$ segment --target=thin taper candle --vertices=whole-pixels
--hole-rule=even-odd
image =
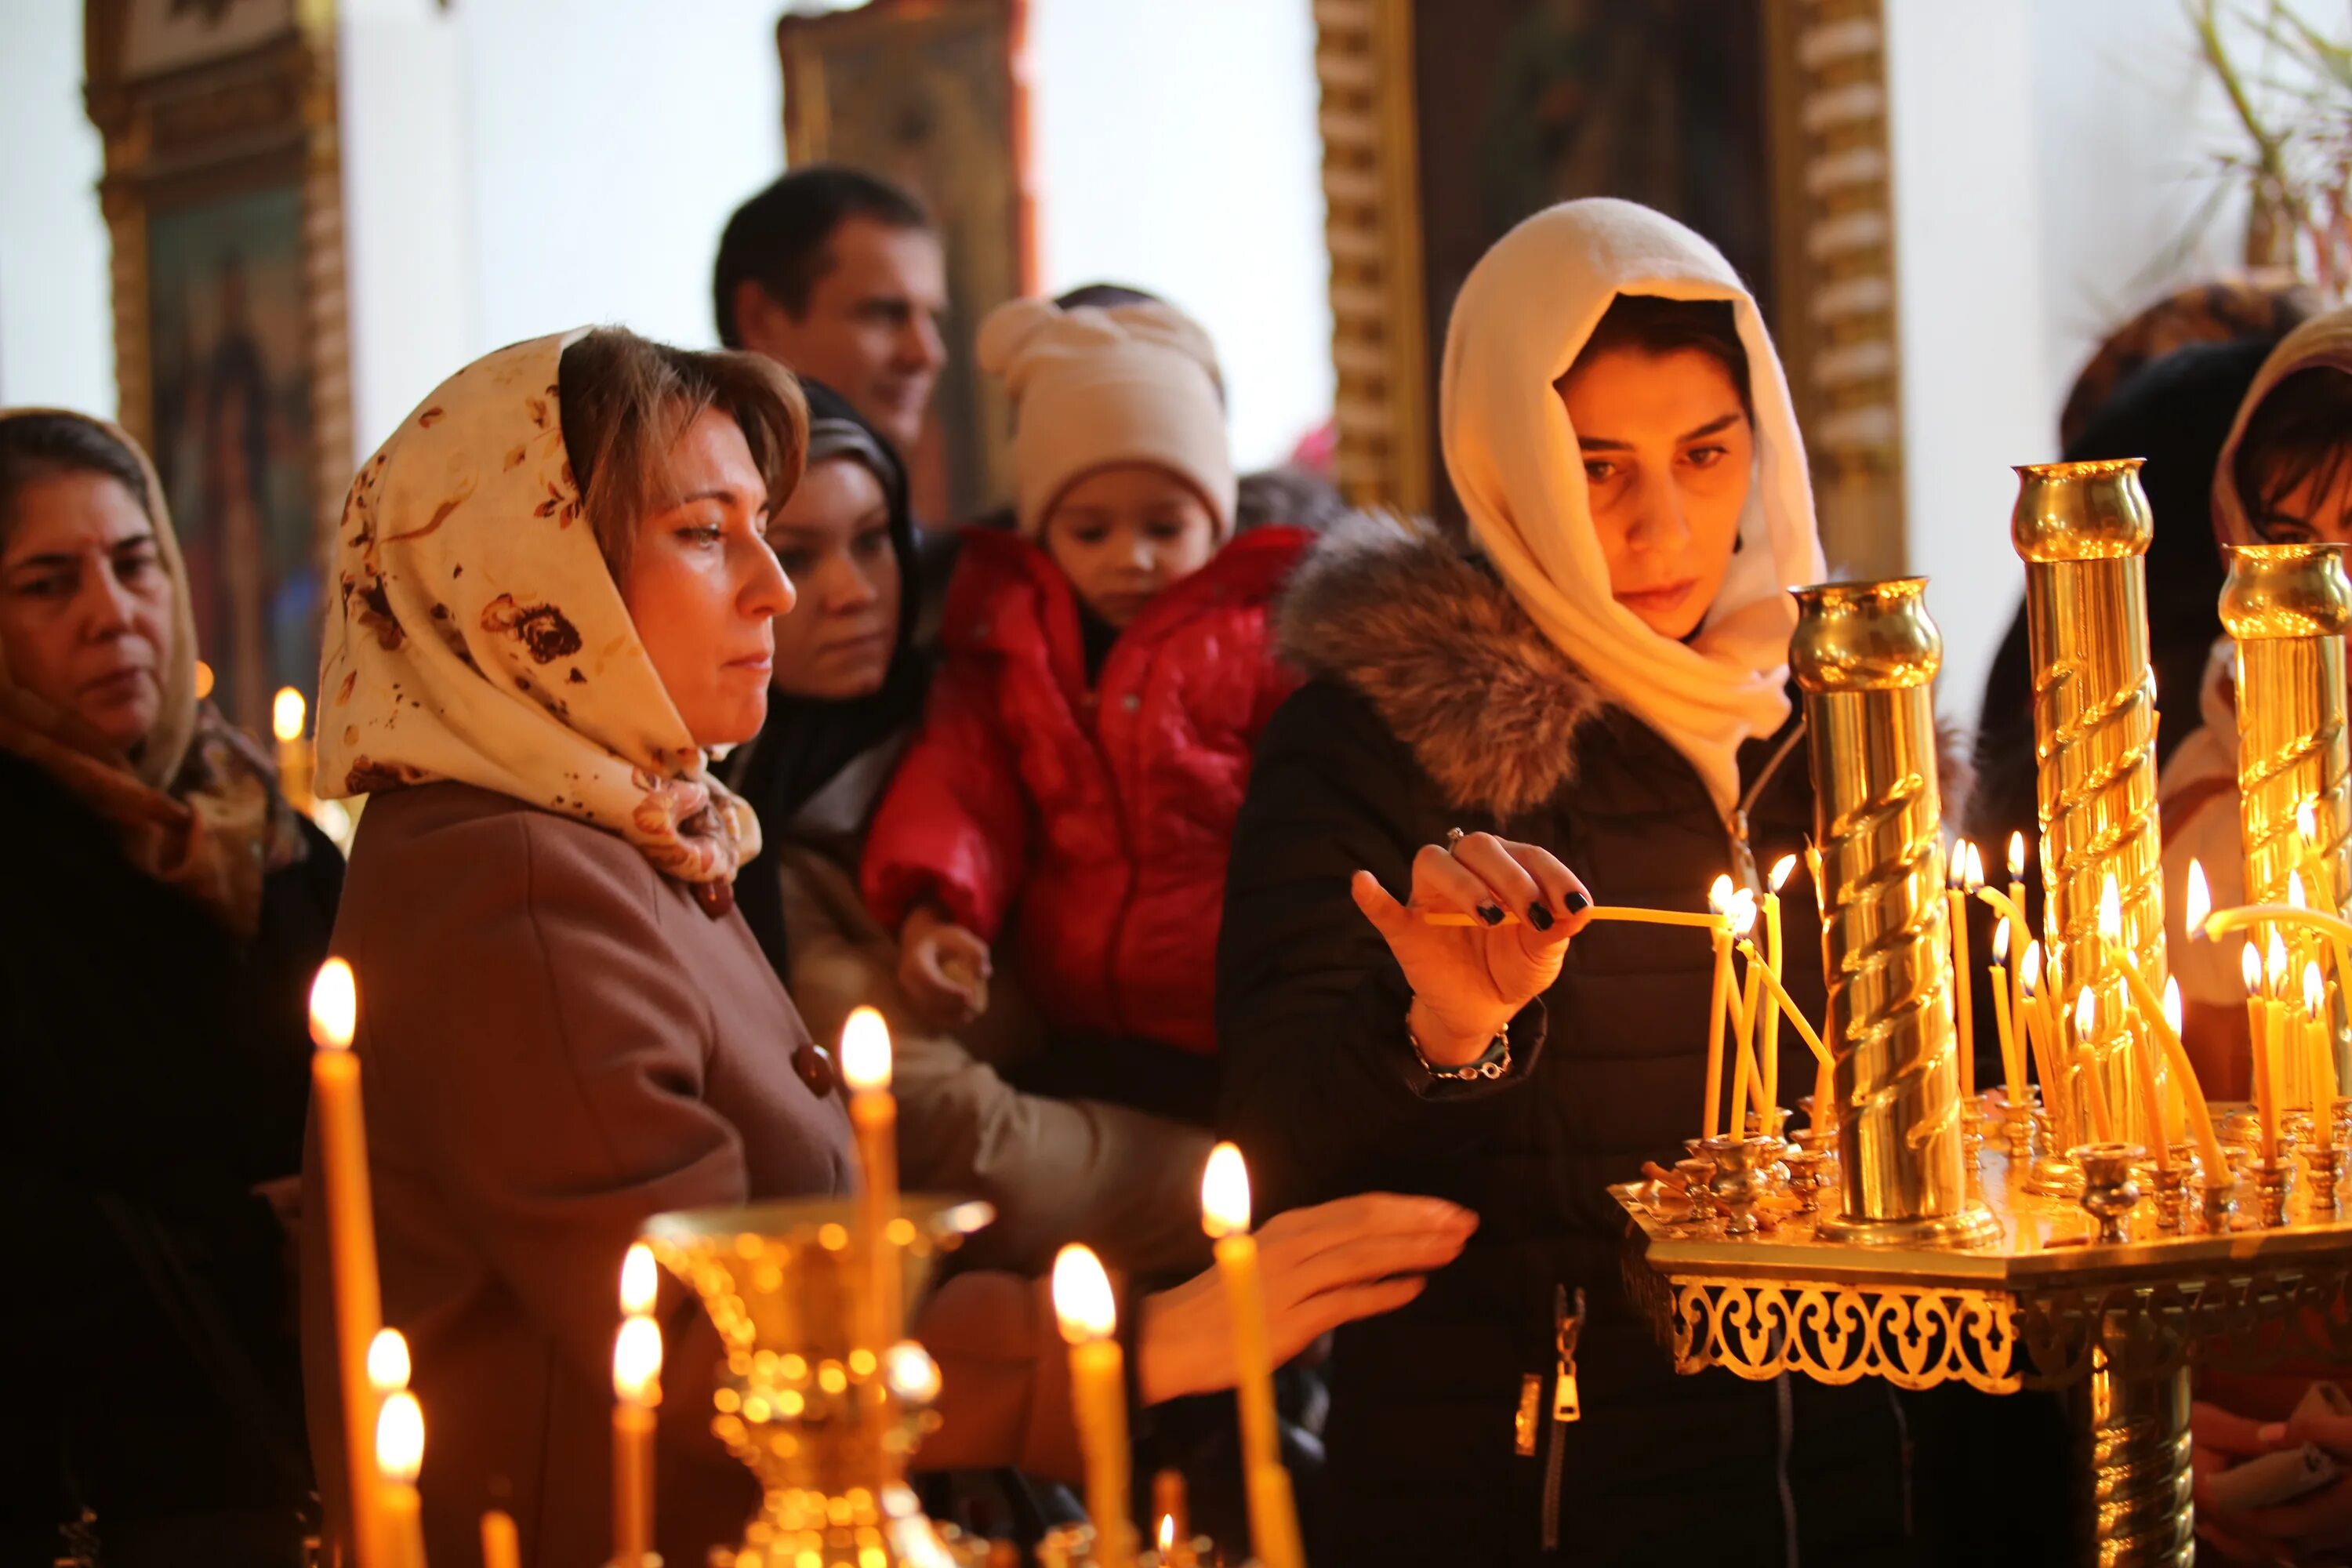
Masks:
[[[1236,1146],[1222,1142],[1212,1152],[1202,1183],[1203,1228],[1213,1240],[1216,1263],[1226,1289],[1233,1329],[1244,1477],[1253,1545],[1265,1568],[1304,1568],[1304,1557],[1288,1472],[1280,1459],[1257,1249],[1250,1229],[1250,1201],[1247,1171]]]
[[[1731,955],[1732,935],[1727,913],[1731,899],[1731,883],[1728,876],[1718,876],[1709,889],[1708,902],[1716,913],[1710,923],[1713,958],[1708,1014],[1702,1136],[1710,1139],[1717,1135],[1719,1107],[1723,1083],[1723,1053],[1727,1016],[1732,1003]]]
[[[844,1023],[840,1061],[843,1080],[849,1091],[849,1110],[863,1175],[859,1197],[860,1226],[869,1265],[864,1328],[877,1359],[901,1337],[905,1304],[898,1247],[892,1229],[898,1209],[896,1145],[897,1109],[891,1088],[893,1068],[891,1043],[887,1025],[877,1010],[860,1006]]]
[[[1124,1354],[1116,1338],[1116,1305],[1108,1278],[1093,1251],[1081,1244],[1062,1247],[1053,1269],[1052,1294],[1060,1331],[1068,1347],[1073,1404],[1085,1462],[1087,1510],[1097,1532],[1095,1562],[1103,1568],[1131,1568],[1135,1556],[1129,1480],[1131,1463],[1125,1404]]]
[[[1769,873],[1763,907],[1766,943],[1766,961],[1769,973],[1777,981],[1785,975],[1780,889],[1794,869],[1796,859],[1791,854],[1778,860]],[[1769,1109],[1779,1107],[1779,1037],[1781,1015],[1778,1005],[1767,1009],[1762,1024],[1760,1053],[1765,1103]]]
[[[366,1568],[375,1568],[384,1549],[377,1544],[382,1527],[375,1447],[379,1399],[367,1375],[366,1358],[382,1323],[360,1065],[351,1047],[356,1029],[356,985],[350,965],[341,958],[331,958],[320,968],[310,994],[310,1032],[316,1048],[312,1059],[312,1114],[316,1124],[328,1222],[328,1238],[353,1553]]]

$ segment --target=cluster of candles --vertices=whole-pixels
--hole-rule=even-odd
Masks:
[[[359,1568],[425,1568],[417,1481],[425,1441],[423,1410],[409,1387],[410,1357],[404,1337],[382,1324],[359,1062],[351,1050],[357,1019],[356,983],[346,962],[331,958],[312,985],[313,1097],[321,1150],[355,1554]],[[1202,1221],[1226,1294],[1232,1327],[1249,1521],[1263,1568],[1304,1568],[1304,1552],[1288,1473],[1280,1458],[1268,1339],[1247,1172],[1237,1147],[1223,1142],[1213,1152],[1202,1178]],[[1088,1510],[1097,1523],[1095,1561],[1108,1568],[1134,1568],[1137,1546],[1130,1519],[1124,1363],[1110,1280],[1092,1250],[1072,1244],[1057,1257],[1051,1291],[1069,1359],[1074,1406],[1086,1462]],[[914,1238],[911,1225],[898,1211],[890,1039],[879,1013],[860,1007],[845,1026],[839,1061],[862,1172],[858,1207],[874,1273],[860,1294],[867,1344],[899,1345],[905,1300],[901,1251]],[[656,1316],[659,1270],[642,1242],[628,1248],[620,1273],[621,1318],[614,1352],[613,1568],[653,1568],[655,1446],[664,1343]],[[480,1521],[485,1568],[514,1568],[520,1549],[513,1520],[494,1510]],[[1156,1499],[1163,1563],[1190,1560],[1179,1487],[1174,1503]]]

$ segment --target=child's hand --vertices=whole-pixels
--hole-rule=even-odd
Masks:
[[[987,983],[993,971],[988,945],[981,937],[929,906],[919,906],[908,918],[901,933],[899,982],[910,1005],[932,1027],[951,1028],[968,1025],[987,1008]]]

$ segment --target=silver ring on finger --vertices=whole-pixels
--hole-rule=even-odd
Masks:
[[[1445,835],[1444,847],[1451,853],[1467,836],[1462,828],[1454,827],[1449,829]]]

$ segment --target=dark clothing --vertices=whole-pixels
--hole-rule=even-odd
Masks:
[[[255,1185],[298,1173],[308,1091],[307,991],[327,948],[344,865],[334,847],[304,822],[307,854],[265,878],[257,935],[241,943],[206,906],[131,867],[112,828],[44,771],[0,752],[0,810],[18,825],[0,904],[0,1141],[6,1173],[7,1254],[35,1268],[0,1315],[0,1563],[50,1562],[58,1552],[58,1521],[90,1509],[109,1563],[147,1561],[141,1544],[178,1561],[292,1562],[309,1489],[288,1257],[281,1224]]]
[[[1267,1212],[1370,1188],[1435,1194],[1475,1209],[1482,1226],[1464,1255],[1405,1310],[1339,1331],[1333,1364],[1328,1553],[1348,1563],[1780,1563],[1792,1539],[1808,1564],[1900,1559],[1906,1482],[1899,1421],[1885,1388],[1745,1384],[1724,1373],[1678,1377],[1620,1287],[1624,1217],[1605,1186],[1638,1177],[1643,1160],[1671,1161],[1699,1129],[1712,951],[1703,932],[1608,924],[1580,936],[1555,986],[1513,1025],[1513,1070],[1477,1089],[1433,1080],[1414,1059],[1402,1025],[1411,996],[1399,967],[1349,898],[1349,874],[1367,868],[1402,897],[1415,852],[1453,828],[1486,829],[1551,850],[1606,901],[1699,910],[1710,880],[1734,865],[1735,845],[1694,770],[1659,736],[1613,707],[1538,633],[1491,574],[1435,541],[1330,542],[1302,573],[1285,621],[1284,651],[1317,676],[1279,711],[1265,734],[1236,835],[1218,964],[1224,1125],[1244,1149]],[[1742,751],[1751,846],[1761,863],[1801,849],[1811,825],[1811,795],[1794,725]],[[1582,1420],[1545,1428],[1535,1457],[1514,1454],[1514,1418],[1529,1376],[1550,1408],[1557,1302],[1581,1289],[1589,1313],[1577,1354]],[[1801,877],[1783,892],[1787,952],[1820,952],[1814,898]],[[1559,1442],[1558,1551],[1544,1551],[1546,1468]],[[1818,964],[1793,962],[1788,984],[1816,1016],[1824,987]],[[1783,1032],[1782,1082],[1811,1082],[1805,1047]]]

